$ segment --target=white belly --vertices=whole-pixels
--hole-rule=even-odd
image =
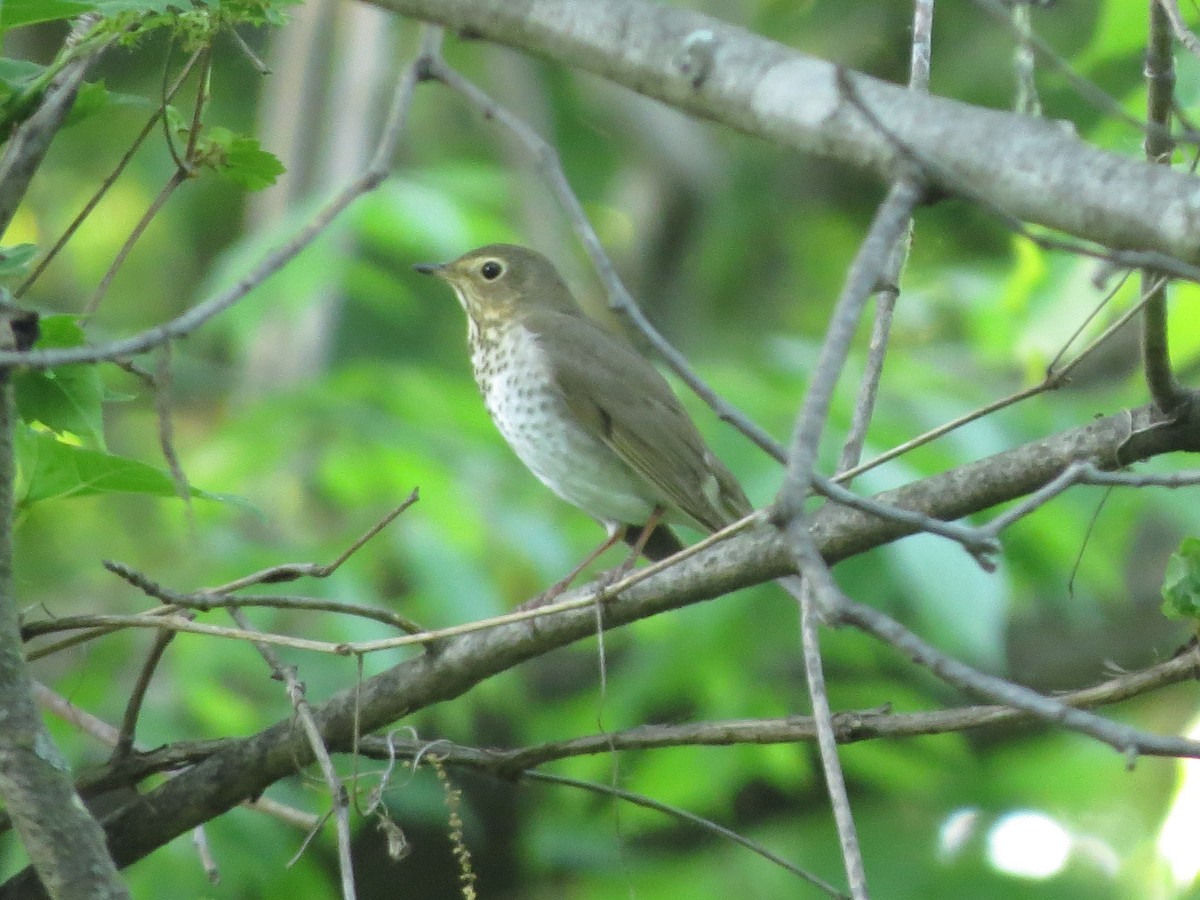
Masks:
[[[512,331],[499,335],[492,369],[481,368],[477,353],[473,358],[477,378],[487,409],[498,428],[523,463],[557,495],[607,525],[644,523],[659,500],[650,486],[627,467],[601,439],[568,420],[564,399],[548,386],[550,382],[543,360],[528,341],[511,339]]]

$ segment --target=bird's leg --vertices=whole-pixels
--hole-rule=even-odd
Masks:
[[[609,548],[623,539],[627,526],[622,525],[613,527],[605,541],[589,554],[563,578],[556,582],[544,592],[517,607],[518,610],[530,610],[548,604],[561,595],[580,574],[584,570]],[[634,555],[635,560],[640,548]]]
[[[629,526],[620,525],[612,527],[606,540],[587,556],[562,579],[537,596],[517,607],[518,610],[530,610],[548,604],[562,594],[579,575],[585,569],[609,548],[623,539]],[[601,586],[600,595],[602,599],[607,587],[622,579],[634,566],[644,550],[647,542],[662,521],[665,511],[662,505],[654,507],[632,546],[631,552],[623,563],[600,577]]]
[[[656,505],[651,512],[632,547],[631,553],[624,563],[616,570],[622,578],[632,569],[638,557],[642,555],[647,543],[657,527],[661,524],[665,513],[663,505]]]
[[[601,587],[599,595],[600,599],[604,599],[608,588],[625,577],[632,569],[643,552],[650,537],[662,521],[665,511],[663,505],[655,505],[632,546],[631,552],[622,564],[601,576]]]

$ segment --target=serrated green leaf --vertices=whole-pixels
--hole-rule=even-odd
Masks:
[[[18,509],[26,509],[36,502],[108,493],[133,493],[167,497],[178,496],[177,486],[168,473],[139,461],[67,443],[49,433],[22,426],[14,432],[18,476],[16,495]],[[211,497],[206,493],[193,488],[190,493],[195,497]]]
[[[206,136],[209,146],[208,154],[214,168],[225,177],[249,190],[258,190],[272,185],[286,169],[274,154],[264,150],[256,139],[234,133],[223,127],[210,129]]]
[[[1162,610],[1168,618],[1200,620],[1200,538],[1188,537],[1182,541],[1179,548],[1170,558],[1167,565],[1162,588],[1163,603]]]
[[[10,247],[0,248],[0,278],[21,276],[25,274],[31,261],[37,253],[37,245],[29,243],[24,243]]]
[[[42,22],[74,18],[85,12],[97,9],[99,4],[85,0],[5,0],[0,5],[0,33],[25,25]]]

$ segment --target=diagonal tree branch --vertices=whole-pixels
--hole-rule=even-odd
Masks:
[[[894,179],[915,159],[943,192],[965,190],[1013,216],[1049,225],[1100,243],[1200,261],[1200,229],[1194,228],[1200,182],[1188,176],[1093,149],[1053,126],[909,92],[829,65],[703,16],[631,0],[471,0],[375,0],[382,5],[562,60],[689,110],[790,146],[832,156]],[[1081,459],[1110,471],[1156,454],[1200,448],[1200,428],[1194,418],[1166,422],[1150,407],[1111,417],[880,495],[878,501],[948,521],[1039,490]],[[550,649],[595,633],[594,612],[582,609],[445,640],[436,647],[313,707],[313,725],[331,750],[352,750],[357,730],[374,730],[425,706],[460,695],[481,680]],[[312,761],[312,747],[287,720],[223,748],[111,817],[106,825],[116,860],[130,862]],[[794,545],[764,523],[620,592],[605,606],[605,626],[611,627],[795,572]],[[921,530],[920,525],[829,504],[811,517],[805,538],[829,564]],[[237,299],[220,297],[161,333],[149,334],[137,348],[182,335]],[[0,896],[14,896],[32,876],[24,875],[0,889]],[[838,87],[850,83],[854,103]],[[805,459],[803,481],[812,471]]]
[[[364,733],[380,728],[424,707],[459,695],[482,680],[551,649],[595,634],[595,616],[589,607],[572,612],[514,624],[445,641],[436,652],[415,657],[338,694],[312,709],[322,738],[333,751],[350,751],[355,727]],[[1050,481],[1074,460],[1091,459],[1100,468],[1114,469],[1160,453],[1200,448],[1199,430],[1185,422],[1162,422],[1150,406],[1103,419],[877,496],[882,502],[950,520],[1024,495]],[[124,866],[312,762],[312,750],[288,718],[249,738],[232,742],[215,754],[112,815],[105,824],[114,858]],[[793,573],[792,550],[776,528],[764,525],[716,545],[626,590],[606,603],[605,626],[612,627]],[[830,503],[812,517],[810,533],[829,564],[912,533],[915,527]],[[14,896],[33,881],[24,873],[0,888],[0,898]]]
[[[63,53],[76,53],[62,68],[47,87],[37,110],[16,129],[9,141],[0,165],[0,235],[6,231],[54,137],[62,126],[74,103],[88,67],[112,40],[96,42],[82,49],[77,46],[98,20],[93,14],[79,17],[67,39]]]
[[[443,24],[463,35],[513,46],[612,81],[686,111],[785,146],[831,158],[891,181],[907,173],[896,150],[897,140],[930,167],[933,187],[950,194],[965,192],[1018,219],[1034,222],[1110,247],[1154,251],[1192,263],[1200,261],[1200,181],[1190,175],[1107,152],[1083,142],[1059,124],[921,94],[840,68],[706,15],[636,0],[369,0],[398,13]],[[867,106],[886,132],[864,118],[838,87],[839,79],[849,79],[859,101]],[[704,36],[703,66],[697,71],[694,48]]]

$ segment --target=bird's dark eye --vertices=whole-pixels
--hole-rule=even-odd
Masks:
[[[491,259],[484,262],[480,268],[480,273],[485,280],[489,281],[493,281],[502,275],[504,271],[504,266],[497,260]]]

